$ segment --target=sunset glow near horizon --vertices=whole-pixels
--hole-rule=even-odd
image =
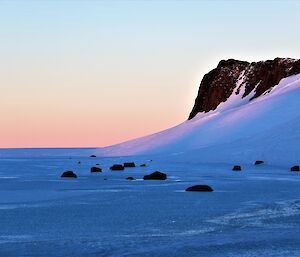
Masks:
[[[249,61],[256,61],[283,57],[300,58],[299,33],[298,34],[300,2],[294,1],[113,1],[0,1],[1,38],[0,49],[1,60],[0,69],[0,109],[1,117],[0,136],[0,147],[98,147],[113,144],[159,131],[178,124],[186,120],[192,108],[202,76],[215,67],[221,59],[233,58]]]

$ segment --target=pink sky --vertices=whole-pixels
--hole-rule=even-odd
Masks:
[[[50,73],[41,71],[37,77],[35,72],[19,73],[19,77],[2,77],[0,83],[10,85],[2,89],[0,108],[1,121],[0,132],[2,136],[1,147],[61,147],[102,146],[115,143],[161,130],[180,122],[187,117],[188,112],[191,107],[195,92],[189,92],[178,85],[184,81],[171,85],[166,80],[172,81],[168,74],[157,79],[155,74],[149,73],[147,80],[143,75],[137,74],[133,80],[125,74],[119,74],[117,78],[100,72],[91,74],[87,77],[75,72],[62,77],[59,71],[52,69]],[[160,86],[154,85],[154,80],[164,81],[164,85]],[[123,85],[119,84],[123,80]]]

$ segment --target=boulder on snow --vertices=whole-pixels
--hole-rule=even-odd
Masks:
[[[98,166],[101,164],[97,163],[94,165]]]
[[[256,160],[255,163],[255,165],[259,165],[264,163],[264,161],[260,160]]]
[[[300,167],[297,165],[292,167],[291,168],[290,170],[295,172],[299,172],[300,171]]]
[[[167,175],[164,173],[157,171],[154,172],[148,175],[146,175],[142,178],[145,180],[165,180],[167,179]]]
[[[206,185],[197,185],[189,187],[184,191],[195,192],[212,192],[213,190],[210,186]]]
[[[235,171],[241,171],[241,166],[237,165],[236,165],[234,166],[233,166],[232,170]]]
[[[81,161],[78,161],[78,164],[81,164]]]
[[[91,155],[89,156],[95,158],[97,156],[95,155]]]
[[[124,166],[121,164],[115,164],[111,166],[110,169],[111,170],[124,170]]]
[[[126,180],[135,180],[135,178],[134,178],[130,176],[131,177],[127,177]]]
[[[91,173],[96,172],[102,172],[102,169],[98,167],[91,167],[90,172],[93,172]]]
[[[60,176],[63,178],[77,178],[77,175],[72,171],[67,171],[63,172],[64,173]]]
[[[129,167],[136,167],[135,163],[133,162],[126,162],[122,165],[126,168]]]
[[[144,164],[141,164],[140,167],[146,167],[148,165]]]

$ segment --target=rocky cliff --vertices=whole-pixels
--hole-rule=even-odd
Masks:
[[[208,112],[217,108],[219,104],[226,101],[232,94],[235,89],[237,95],[240,89],[243,85],[246,88],[242,97],[245,97],[252,92],[253,96],[250,100],[267,93],[271,90],[273,86],[277,85],[281,79],[300,73],[300,60],[287,58],[275,58],[277,59],[250,63],[232,59],[220,61],[217,67],[205,75],[201,82],[196,100],[188,119],[192,119],[198,112]]]

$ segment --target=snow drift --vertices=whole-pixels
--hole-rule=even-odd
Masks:
[[[233,91],[226,101],[219,104],[216,109],[206,112],[200,112],[193,118],[177,126],[158,133],[112,146],[97,149],[96,154],[104,156],[153,155],[158,155],[157,159],[161,157],[191,162],[232,162],[249,163],[259,158],[271,163],[278,164],[297,163],[300,159],[300,110],[299,106],[300,92],[300,73],[281,79],[278,84],[274,85],[260,96],[254,99],[257,85],[252,91],[245,96],[245,90],[247,86],[247,79],[243,70],[239,75]]]

